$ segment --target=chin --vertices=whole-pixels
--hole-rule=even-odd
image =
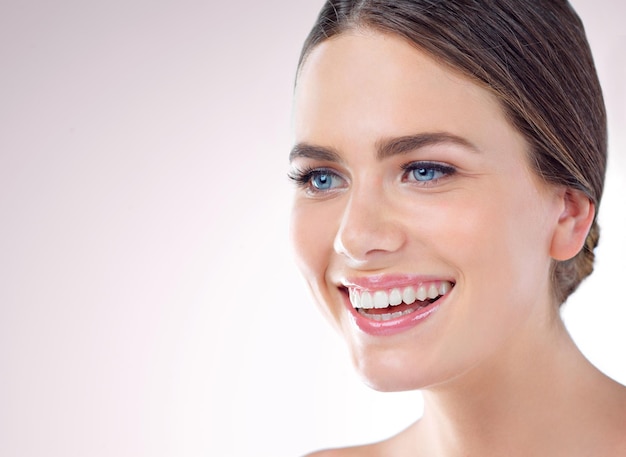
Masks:
[[[367,372],[359,371],[359,374],[365,385],[376,391],[383,392],[400,392],[418,390],[425,388],[429,385],[427,382],[407,376],[399,376],[394,373]]]
[[[417,390],[425,388],[437,382],[437,380],[433,378],[432,373],[428,373],[415,367],[410,363],[405,363],[393,357],[385,357],[382,353],[379,358],[370,354],[363,357],[353,353],[352,357],[354,368],[364,383],[366,385],[372,389],[381,392],[397,392]]]

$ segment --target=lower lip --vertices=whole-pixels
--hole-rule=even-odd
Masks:
[[[368,318],[359,313],[351,304],[349,298],[346,297],[347,306],[354,321],[358,328],[369,335],[376,336],[389,336],[404,332],[424,322],[441,307],[442,302],[447,298],[447,293],[446,296],[442,296],[435,302],[423,308],[419,308],[413,312],[394,319],[383,321],[377,321]]]

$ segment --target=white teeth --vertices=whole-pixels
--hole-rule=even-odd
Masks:
[[[423,285],[419,287],[416,293],[416,299],[422,301],[423,301],[428,297],[428,293],[426,287]]]
[[[432,299],[437,298],[438,295],[439,297],[439,291],[437,287],[433,284],[431,284],[428,290],[428,298]]]
[[[359,309],[359,313],[366,316],[371,319],[377,321],[386,321],[400,317],[407,314],[411,314],[412,310],[407,310],[400,312],[389,313],[379,314],[367,314],[363,309]]]
[[[368,292],[363,292],[361,295],[361,307],[363,308],[370,309],[374,307],[373,305],[373,301],[370,293]]]
[[[413,287],[406,287],[403,291],[402,295],[404,303],[409,304],[411,304],[416,300],[415,291]]]
[[[349,288],[349,295],[352,306],[356,309],[382,309],[391,306],[396,306],[404,303],[409,305],[413,303],[417,300],[422,301],[429,299],[435,299],[448,293],[454,285],[446,280],[439,283],[433,283],[416,287],[409,286],[402,289],[396,288],[386,291],[382,290],[374,291],[363,291],[353,288]],[[378,314],[383,317],[374,319],[381,320],[387,320],[400,316],[393,316],[398,313]]]
[[[388,295],[386,292],[382,291],[376,291],[374,294],[373,298],[374,308],[385,308],[389,306],[389,302]]]
[[[399,289],[395,288],[394,290],[393,288],[389,295],[389,303],[391,306],[395,306],[401,304],[402,302],[402,295]]]

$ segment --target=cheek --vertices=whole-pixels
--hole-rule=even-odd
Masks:
[[[472,274],[472,286],[479,286],[482,297],[489,298],[501,313],[519,313],[533,304],[537,299],[547,297],[549,288],[549,273],[551,262],[549,254],[549,232],[546,222],[546,216],[541,210],[537,196],[521,190],[517,193],[503,193],[498,197],[476,209],[461,228],[466,231],[468,242],[457,247],[463,255],[468,274]],[[503,302],[510,306],[502,306]]]
[[[337,310],[332,307],[331,295],[326,282],[326,273],[334,252],[333,243],[336,232],[334,226],[333,220],[326,211],[320,211],[319,205],[300,204],[296,203],[293,208],[291,217],[290,234],[296,260],[299,269],[317,306],[326,319],[335,327],[338,322]]]
[[[292,208],[290,230],[291,240],[298,266],[308,284],[313,287],[313,283],[322,281],[331,255],[334,236],[333,232],[332,223],[329,223],[328,215],[317,210],[314,206],[296,202]]]
[[[467,195],[463,198],[451,200],[444,206],[432,207],[426,238],[436,244],[440,255],[452,264],[462,277],[472,281],[468,286],[480,283],[482,291],[505,288],[511,293],[513,289],[533,287],[532,282],[547,280],[550,263],[549,250],[549,233],[546,223],[546,218],[537,195],[526,189],[509,189],[502,185],[498,192],[483,192],[478,195]]]

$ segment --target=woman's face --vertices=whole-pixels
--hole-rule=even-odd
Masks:
[[[554,316],[549,277],[551,237],[562,207],[558,189],[541,183],[529,167],[525,139],[508,124],[497,101],[489,92],[437,62],[398,37],[370,32],[353,32],[326,41],[314,48],[302,67],[296,89],[294,118],[296,144],[291,155],[292,176],[298,184],[292,215],[292,235],[299,266],[318,304],[346,339],[355,365],[371,386],[381,390],[402,390],[433,386],[463,374],[471,368],[503,355],[507,349],[529,338]]]

